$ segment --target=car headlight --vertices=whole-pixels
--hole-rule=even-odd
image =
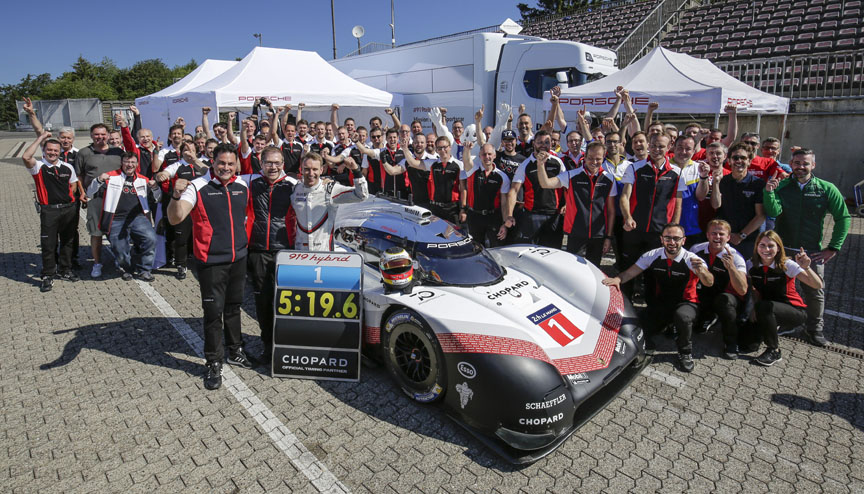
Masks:
[[[530,434],[514,431],[500,426],[495,432],[496,436],[512,447],[521,450],[532,450],[541,448],[547,446],[553,442],[557,436],[555,432],[546,432],[534,434]]]

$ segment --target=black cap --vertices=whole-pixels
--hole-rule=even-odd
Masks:
[[[502,140],[508,140],[513,139],[514,141],[517,137],[516,133],[512,130],[504,130],[502,133]]]

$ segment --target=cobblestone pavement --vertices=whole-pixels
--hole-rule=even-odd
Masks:
[[[0,338],[0,465],[0,490],[10,493],[91,492],[191,492],[228,493],[340,491],[367,492],[850,492],[864,492],[864,349],[860,251],[864,220],[856,218],[844,253],[828,266],[828,313],[825,332],[835,350],[818,349],[793,339],[782,339],[783,362],[769,369],[753,366],[746,357],[732,363],[719,358],[719,334],[696,336],[696,372],[685,376],[672,368],[672,341],[664,342],[654,363],[626,391],[549,457],[527,467],[513,467],[499,460],[434,407],[418,406],[399,393],[382,369],[364,369],[360,384],[274,379],[252,370],[226,371],[226,386],[211,393],[202,387],[200,302],[197,281],[191,276],[182,283],[165,271],[149,286],[122,281],[112,268],[101,281],[90,280],[88,261],[78,283],[56,282],[53,292],[39,294],[38,218],[32,206],[31,180],[18,159],[0,162],[0,300],[4,322]],[[241,323],[252,354],[261,350],[249,291]]]

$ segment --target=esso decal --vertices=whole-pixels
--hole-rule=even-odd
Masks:
[[[476,370],[473,365],[467,362],[459,362],[457,365],[457,369],[460,374],[464,377],[468,379],[473,379],[476,375]]]

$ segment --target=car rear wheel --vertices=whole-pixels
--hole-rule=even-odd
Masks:
[[[446,381],[443,353],[435,335],[415,312],[408,310],[399,310],[389,316],[382,332],[382,344],[385,351],[385,365],[402,390],[415,401],[427,403],[442,399],[444,389],[443,385]]]

